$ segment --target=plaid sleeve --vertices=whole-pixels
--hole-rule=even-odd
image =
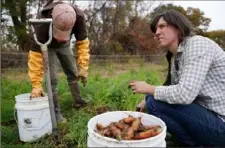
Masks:
[[[156,87],[154,94],[155,99],[167,102],[171,104],[188,104],[192,103],[199,93],[211,64],[213,59],[213,52],[208,40],[201,38],[194,38],[187,42],[185,46],[185,50],[182,55],[183,57],[183,67],[180,75],[178,84],[169,86],[160,86]]]

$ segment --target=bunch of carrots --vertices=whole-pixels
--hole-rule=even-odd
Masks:
[[[143,125],[141,122],[141,117],[138,117],[136,118],[130,115],[128,115],[128,117],[122,119],[117,122],[113,122],[108,125],[109,126],[104,127],[102,124],[98,123],[96,124],[96,128],[95,132],[99,133],[100,135],[112,138],[119,140],[137,140],[149,138],[157,135],[162,132],[162,130],[161,126],[157,125]]]

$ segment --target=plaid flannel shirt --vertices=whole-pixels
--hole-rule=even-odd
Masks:
[[[172,85],[168,86],[157,86],[154,93],[154,99],[164,101],[171,104],[191,104],[193,101],[212,111],[217,113],[222,120],[225,121],[225,53],[220,46],[219,46],[213,41],[207,38],[200,36],[194,36],[192,37],[188,37],[179,45],[178,49],[177,54],[173,62],[171,69],[171,79]]]

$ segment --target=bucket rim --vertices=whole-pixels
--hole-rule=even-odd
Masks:
[[[23,93],[25,94],[20,94],[16,96],[15,97],[16,102],[40,102],[48,100],[48,97],[46,93],[46,96],[42,97],[40,97],[33,99],[29,100],[31,99],[27,100],[21,99],[22,98],[30,96],[30,93]]]
[[[148,114],[140,112],[132,111],[110,111],[112,114],[112,112],[116,112],[120,113],[122,112],[127,114],[128,116],[128,113],[138,113],[141,115],[139,116],[144,115],[151,116],[151,117],[156,119],[161,122],[163,126],[162,127],[163,129],[161,133],[153,137],[148,138],[139,140],[121,140],[121,141],[111,138],[103,136],[97,133],[91,128],[90,124],[94,119],[99,117],[105,114],[109,113],[110,112],[106,112],[102,114],[95,116],[89,120],[88,125],[88,131],[89,131],[94,134],[97,138],[104,139],[104,140],[113,142],[118,143],[118,142],[122,144],[140,143],[149,141],[150,140],[152,141],[158,138],[159,137],[163,136],[163,133],[165,133],[164,135],[166,138],[166,132],[167,128],[165,122],[163,121],[159,118],[155,116]]]
[[[45,109],[50,107],[49,104],[43,104],[36,106],[27,106],[16,104],[15,104],[14,108],[18,110],[23,110],[23,111],[27,110],[31,111],[32,110],[38,110]]]

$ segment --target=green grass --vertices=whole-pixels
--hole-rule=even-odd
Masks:
[[[135,110],[136,104],[143,99],[144,95],[132,93],[128,86],[129,81],[134,80],[142,80],[155,85],[160,85],[164,81],[165,67],[149,64],[140,63],[135,65],[128,64],[126,65],[107,64],[103,66],[91,65],[90,67],[87,86],[83,87],[79,82],[82,97],[89,101],[89,105],[86,107],[79,110],[72,109],[71,105],[72,103],[72,99],[64,73],[60,73],[58,87],[60,99],[60,103],[63,115],[67,118],[69,126],[69,132],[61,139],[61,143],[57,147],[86,147],[87,139],[87,124],[90,118],[96,115],[96,110],[100,107],[107,106],[111,108],[111,110]],[[2,147],[56,147],[56,143],[52,137],[43,138],[36,142],[32,143],[20,143],[18,129],[14,117],[15,96],[21,94],[31,92],[31,86],[26,72],[12,71],[14,72],[7,72],[2,75],[2,82],[1,118],[2,123],[1,130],[1,139]]]

